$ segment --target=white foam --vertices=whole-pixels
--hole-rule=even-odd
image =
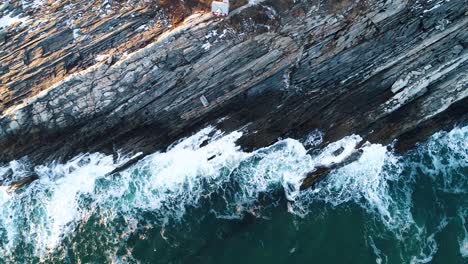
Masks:
[[[271,146],[251,153],[242,152],[234,142],[243,134],[237,131],[226,135],[209,127],[196,134],[180,141],[169,147],[167,152],[153,154],[146,157],[133,167],[114,176],[110,179],[101,179],[104,175],[116,167],[112,162],[112,157],[99,154],[82,155],[64,164],[52,164],[34,169],[40,178],[20,193],[2,196],[2,226],[7,229],[10,244],[7,251],[15,247],[14,241],[23,240],[35,245],[36,254],[40,255],[49,250],[57,247],[64,235],[71,234],[78,223],[87,219],[98,208],[104,221],[111,221],[118,214],[123,214],[129,222],[139,211],[147,211],[157,213],[163,223],[169,219],[182,219],[188,207],[196,207],[201,199],[205,199],[218,192],[225,192],[225,208],[212,208],[213,212],[220,217],[229,218],[241,217],[244,211],[254,212],[257,207],[256,202],[260,194],[272,192],[280,188],[284,189],[288,200],[295,201],[299,196],[299,188],[304,176],[318,164],[322,165],[340,161],[357,143],[359,138],[355,136],[348,137],[338,143],[333,144],[314,159],[308,155],[306,149],[299,141],[291,139],[282,140]],[[26,216],[29,226],[25,231],[13,222],[20,211],[31,212]],[[12,162],[9,166],[17,172],[23,171],[21,162]],[[91,204],[84,204],[82,197],[92,197]],[[332,152],[341,147],[345,149],[336,157]]]
[[[467,258],[468,258],[468,235],[465,234],[465,238],[460,242],[460,252],[462,256],[462,257]]]
[[[113,187],[108,196],[98,198],[105,204],[109,204],[109,201],[117,201],[110,206],[117,209],[126,211],[139,210],[148,210],[152,211],[165,209],[164,212],[176,218],[183,217],[186,206],[191,205],[195,206],[202,195],[209,195],[213,190],[207,189],[204,183],[215,184],[219,179],[219,170],[224,167],[232,169],[247,155],[239,151],[234,142],[241,136],[241,132],[235,132],[222,137],[218,134],[212,142],[200,148],[200,144],[209,139],[208,135],[212,129],[205,129],[195,135],[184,140],[173,146],[166,153],[156,153],[147,157],[132,169],[122,172],[120,179],[115,179],[121,185]],[[131,200],[125,199],[122,205],[120,197],[131,198]]]
[[[1,17],[0,18],[0,29],[3,28],[9,27],[11,25],[15,23],[20,22],[24,23],[29,18],[25,17],[19,17],[19,15],[12,17],[8,14]]]
[[[63,234],[71,232],[74,227],[73,223],[82,218],[84,212],[80,210],[79,196],[93,191],[96,178],[104,175],[115,167],[112,162],[112,157],[99,154],[89,154],[76,157],[66,164],[52,164],[48,166],[39,166],[35,171],[40,178],[18,193],[7,193],[7,187],[3,186],[0,199],[0,220],[7,233],[8,245],[2,251],[9,252],[20,240],[28,242],[34,245],[36,254],[40,255],[57,246]],[[19,162],[10,162],[11,168],[20,170],[22,167]],[[23,217],[27,218],[25,224],[29,226],[22,226]]]
[[[49,199],[45,204],[45,213],[48,217],[47,223],[49,235],[46,244],[48,248],[54,248],[59,243],[60,235],[73,231],[74,226],[68,224],[84,218],[86,213],[80,210],[79,196],[91,193],[93,192],[96,178],[103,176],[114,169],[112,157],[95,154],[87,156],[82,156],[73,160],[65,165],[56,165],[53,169],[47,168],[39,169],[38,171],[41,178],[39,182],[46,184],[54,190]],[[89,159],[89,163],[84,166],[79,164],[84,159]],[[63,175],[63,177],[56,179],[57,175]]]
[[[265,148],[249,153],[241,151],[236,142],[242,135],[241,131],[224,134],[209,127],[190,137],[181,140],[170,146],[166,152],[159,152],[148,156],[130,168],[108,178],[102,177],[118,166],[112,162],[112,157],[101,154],[91,154],[81,155],[64,164],[51,164],[34,168],[40,179],[14,193],[8,193],[5,187],[0,187],[0,227],[6,230],[8,242],[0,246],[0,254],[9,255],[20,240],[35,247],[35,255],[42,255],[57,247],[65,236],[72,235],[78,224],[86,222],[93,213],[98,213],[103,224],[110,229],[115,216],[121,216],[127,225],[120,234],[110,237],[116,241],[124,241],[136,230],[138,215],[142,212],[148,212],[156,216],[163,225],[168,221],[182,219],[188,208],[198,207],[202,201],[221,195],[225,204],[212,207],[211,212],[218,217],[230,219],[241,217],[247,211],[260,217],[261,205],[257,204],[260,195],[284,190],[288,202],[288,212],[302,216],[310,212],[311,204],[320,201],[335,206],[351,203],[357,204],[373,215],[402,240],[410,231],[420,238],[421,252],[414,257],[414,262],[423,262],[432,258],[437,249],[434,236],[438,231],[428,234],[425,228],[416,225],[411,215],[412,178],[402,174],[403,162],[383,145],[365,143],[362,148],[362,154],[358,160],[332,171],[327,178],[308,191],[300,192],[299,188],[305,175],[319,166],[328,166],[341,162],[351,155],[361,140],[359,136],[353,135],[330,144],[316,155],[308,155],[306,147],[322,139],[313,139],[311,144],[302,144],[297,140],[285,139]],[[448,165],[462,170],[466,164],[451,164],[466,156],[466,128],[435,136],[433,140],[440,141],[454,153],[448,164],[433,158],[434,168],[427,168],[427,172],[441,172],[443,177],[449,177],[449,171],[442,173]],[[0,173],[12,168],[17,176],[30,169],[24,161],[15,161],[0,169]],[[378,263],[387,259],[371,240]],[[466,229],[465,236],[460,242],[460,252],[466,256]],[[431,144],[440,146],[429,140],[430,155],[440,155]],[[446,225],[440,224],[440,231]],[[110,250],[108,255],[116,255]]]
[[[330,144],[323,150],[321,154],[315,157],[316,165],[319,166],[324,166],[328,167],[334,164],[340,163],[346,158],[348,157],[354,152],[357,145],[362,139],[359,135],[352,135],[346,137],[341,140],[334,142]],[[333,153],[342,150],[338,155],[334,155]]]
[[[304,141],[303,144],[306,147],[315,147],[322,143],[323,142],[323,138],[324,136],[322,132],[318,130],[314,130],[311,132],[306,136]]]
[[[466,193],[468,189],[468,181],[466,181],[466,176],[468,165],[468,126],[455,128],[448,132],[439,132],[433,135],[430,140],[419,148],[417,154],[417,163],[413,163],[412,166],[421,170],[424,174],[433,179],[436,188],[445,192],[452,193]]]
[[[430,263],[432,260],[434,255],[437,253],[438,247],[437,243],[434,237],[439,233],[447,226],[448,222],[447,218],[443,217],[433,233],[428,235],[428,230],[424,227],[418,229],[418,233],[416,237],[420,244],[420,251],[418,255],[412,257],[410,261],[411,264]]]
[[[369,243],[376,257],[376,264],[380,264],[387,263],[388,261],[388,259],[386,255],[382,253],[383,252],[379,249],[377,247],[372,237],[369,237]]]
[[[156,153],[146,157],[133,167],[114,176],[110,179],[101,178],[118,165],[112,164],[112,156],[97,154],[81,155],[64,164],[51,164],[35,168],[40,179],[21,189],[19,193],[8,194],[5,189],[0,198],[2,227],[7,230],[10,244],[2,249],[5,255],[17,245],[13,241],[24,241],[35,246],[36,254],[40,255],[56,247],[64,236],[71,234],[78,223],[87,219],[98,207],[103,216],[103,221],[110,221],[120,212],[130,221],[137,211],[149,211],[160,215],[163,222],[169,218],[180,219],[185,213],[188,206],[196,207],[201,199],[209,197],[234,181],[237,187],[226,199],[226,208],[216,212],[222,217],[230,214],[240,216],[244,210],[251,210],[260,193],[272,191],[283,185],[290,200],[297,196],[303,175],[311,168],[311,160],[302,144],[295,140],[287,139],[253,153],[243,153],[235,143],[242,133],[236,132],[225,135],[211,128],[207,128],[192,136],[176,143],[163,153]],[[21,216],[21,212],[27,212],[27,228],[22,229],[15,221]],[[12,162],[9,167],[21,172],[21,162]],[[87,204],[83,203],[83,197],[90,197],[93,201]],[[251,158],[259,161],[250,163]]]
[[[321,200],[335,206],[350,202],[356,203],[365,209],[381,218],[388,228],[395,229],[404,230],[412,220],[411,214],[409,210],[410,205],[410,201],[403,195],[403,200],[395,200],[392,198],[394,190],[390,189],[389,183],[398,180],[401,170],[401,166],[398,162],[398,158],[388,151],[387,147],[377,144],[367,144],[362,148],[363,152],[360,158],[356,161],[334,171],[323,181],[319,183],[316,187],[301,194],[301,198],[298,202],[297,206],[302,209],[315,200]],[[360,140],[358,137],[349,137],[344,145],[345,147],[343,153],[349,153],[353,150],[353,146]],[[330,163],[335,159],[339,160],[343,157],[328,158],[324,157],[319,160],[325,160]],[[403,194],[407,193],[409,190],[395,190]],[[330,150],[335,149],[334,145]]]

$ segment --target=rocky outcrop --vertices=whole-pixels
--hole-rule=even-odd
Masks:
[[[284,0],[269,0],[253,6],[244,7],[223,20],[215,19],[209,14],[193,14],[176,28],[154,34],[154,42],[137,51],[121,57],[109,56],[83,71],[66,71],[59,81],[45,88],[35,89],[36,82],[25,82],[23,89],[3,81],[9,91],[36,91],[4,105],[0,122],[0,160],[5,161],[27,155],[35,162],[68,157],[82,151],[110,151],[115,147],[128,151],[151,152],[208,124],[216,124],[223,130],[243,129],[245,133],[239,143],[248,149],[269,145],[280,137],[302,137],[315,128],[325,132],[325,143],[356,132],[369,141],[387,143],[398,138],[398,148],[404,150],[433,131],[466,119],[468,88],[468,10],[464,0],[420,2],[403,0],[362,2],[332,1],[320,5]],[[19,79],[26,78],[19,67]],[[67,54],[74,56],[70,49]]]
[[[60,81],[67,76],[85,69],[110,56],[116,61],[127,54],[135,51],[155,41],[159,35],[177,25],[184,17],[190,15],[195,10],[202,9],[207,3],[196,4],[195,1],[170,1],[166,3],[162,1],[155,1],[151,2],[135,0],[121,1],[43,1],[11,0],[2,5],[0,14],[4,14],[8,17],[18,17],[18,22],[3,30],[3,35],[0,34],[0,84],[3,89],[0,92],[0,111],[15,105]]]

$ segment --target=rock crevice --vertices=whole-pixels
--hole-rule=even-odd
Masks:
[[[326,142],[354,133],[360,134],[368,140],[387,143],[398,138],[402,151],[432,131],[466,120],[468,88],[468,26],[467,7],[464,0],[441,1],[437,3],[400,0],[390,1],[347,2],[315,6],[307,2],[269,0],[243,9],[222,20],[213,19],[210,14],[198,14],[188,18],[176,28],[156,34],[152,43],[137,51],[118,58],[111,55],[85,70],[69,74],[60,81],[13,103],[3,105],[0,121],[0,161],[6,161],[27,155],[35,162],[68,157],[82,151],[110,151],[115,144],[125,151],[149,153],[208,124],[217,124],[221,129],[230,130],[243,128],[246,132],[239,143],[247,149],[262,147],[282,137],[300,138],[316,128],[324,132]],[[80,57],[80,52],[69,51],[62,56]],[[12,91],[20,89],[10,83],[5,87]],[[119,36],[121,27],[107,34]],[[29,83],[24,89],[34,90],[34,83]],[[38,56],[47,50],[32,52]]]

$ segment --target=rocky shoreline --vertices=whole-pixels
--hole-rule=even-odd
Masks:
[[[113,36],[108,46],[98,52],[102,55],[96,64],[90,62],[96,53],[84,56],[72,46],[58,47],[55,59],[40,54],[31,57],[23,54],[35,51],[37,37],[23,40],[23,44],[13,48],[13,43],[23,31],[9,31],[2,46],[0,83],[2,95],[0,110],[0,161],[5,162],[27,156],[33,164],[67,159],[81,152],[111,152],[116,148],[129,153],[141,152],[145,154],[166,148],[170,143],[207,125],[214,125],[225,131],[241,129],[245,132],[238,144],[248,150],[266,146],[283,137],[302,138],[315,129],[325,132],[324,144],[351,134],[360,134],[365,140],[387,144],[395,140],[397,151],[404,151],[436,131],[468,121],[468,9],[465,0],[437,1],[331,1],[320,3],[280,0],[271,0],[248,6],[224,19],[215,19],[209,13],[196,12],[170,27],[145,31],[146,38],[133,40],[136,51],[124,55],[115,47],[130,40],[135,35],[121,35],[119,27],[109,29],[117,18],[107,16],[106,36]],[[68,63],[78,53],[74,69],[61,71],[55,66]],[[50,42],[60,42],[64,38],[47,34],[45,48],[53,46]],[[144,24],[142,20],[130,28],[129,32]],[[21,61],[27,66],[16,64],[17,57],[29,59]],[[5,46],[18,52],[5,54]],[[22,69],[34,70],[37,74],[29,75]],[[61,74],[38,74],[50,70]],[[134,10],[126,10],[128,18],[133,14]],[[90,43],[102,43],[92,37]]]

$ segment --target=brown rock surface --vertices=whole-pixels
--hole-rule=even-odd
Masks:
[[[269,0],[254,6],[240,8],[224,20],[213,19],[209,14],[194,15],[170,28],[163,22],[171,19],[171,13],[149,4],[135,7],[120,5],[103,17],[77,17],[68,28],[64,20],[37,21],[22,29],[9,29],[1,54],[1,74],[0,161],[6,161],[28,155],[33,162],[67,158],[81,151],[111,151],[114,145],[126,151],[150,153],[208,124],[216,124],[223,130],[245,129],[245,133],[239,143],[247,149],[258,148],[272,143],[279,137],[302,137],[315,128],[325,132],[325,143],[353,133],[361,134],[367,141],[387,143],[398,138],[398,149],[404,150],[435,131],[466,120],[468,88],[468,22],[466,3],[462,0],[438,3],[406,1],[370,1],[366,2],[332,1],[317,5],[303,2]],[[67,5],[53,4],[40,12],[60,13]],[[202,96],[209,102],[205,107],[200,100]],[[82,10],[92,10],[92,6],[83,5]],[[147,30],[139,31],[141,27],[151,23]],[[199,8],[193,7],[187,14]]]

